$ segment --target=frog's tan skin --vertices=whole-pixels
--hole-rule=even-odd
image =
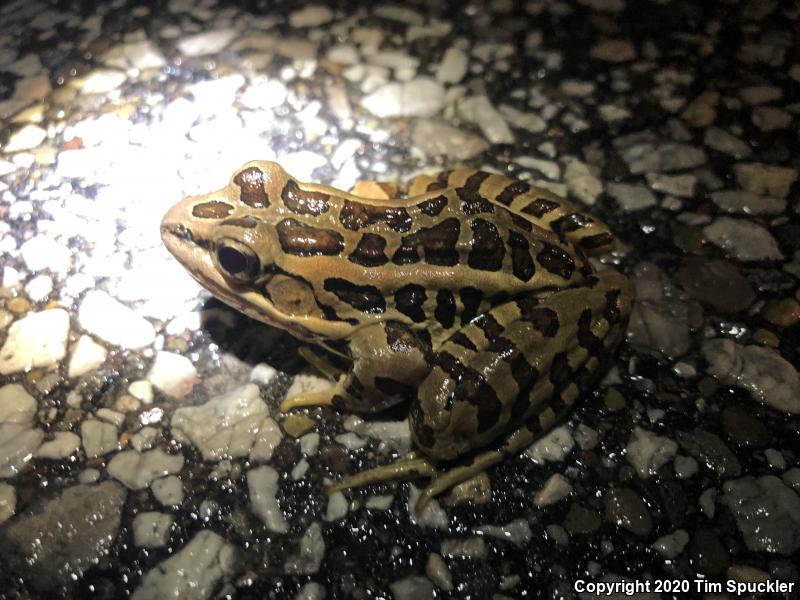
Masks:
[[[635,294],[629,280],[615,271],[595,272],[585,256],[607,252],[615,241],[607,226],[544,189],[482,171],[458,170],[413,179],[405,197],[379,200],[360,197],[326,186],[295,181],[277,163],[253,161],[241,168],[222,191],[184,199],[165,215],[160,229],[166,246],[188,271],[217,297],[251,317],[286,330],[301,339],[327,347],[334,341],[347,344],[352,365],[329,392],[287,399],[281,408],[323,404],[360,412],[376,412],[404,399],[410,400],[410,423],[417,452],[390,465],[355,475],[330,488],[339,489],[408,475],[433,477],[416,508],[421,509],[434,496],[525,447],[547,430],[601,374],[603,364],[621,340]],[[441,473],[435,464],[472,453],[469,463]]]

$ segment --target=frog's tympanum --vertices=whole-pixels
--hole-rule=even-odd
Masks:
[[[498,175],[474,170],[455,170],[416,178],[395,198],[372,199],[293,179],[277,163],[254,161],[238,170],[225,188],[207,195],[187,198],[169,210],[161,225],[165,245],[198,282],[223,301],[251,317],[326,348],[346,346],[350,366],[329,391],[287,398],[281,409],[327,404],[349,411],[376,412],[404,400],[409,402],[410,427],[417,450],[389,465],[354,475],[328,489],[337,489],[403,477],[432,478],[417,506],[418,511],[433,497],[527,446],[555,423],[586,389],[594,385],[624,334],[634,294],[630,280],[614,270],[595,271],[585,257],[610,251],[615,239],[606,225],[548,191]]]

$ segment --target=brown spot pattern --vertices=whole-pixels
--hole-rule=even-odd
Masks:
[[[334,294],[343,302],[362,312],[369,314],[380,314],[386,311],[385,300],[383,295],[377,287],[369,285],[364,286],[355,284],[347,280],[339,278],[327,278],[324,282],[324,289]]]
[[[548,271],[565,279],[569,279],[572,275],[575,269],[575,263],[572,257],[559,247],[548,243],[543,243],[543,246],[536,258],[539,263]]]
[[[533,224],[528,220],[514,213],[510,213],[511,220],[515,226],[522,230],[527,232],[531,232],[533,228]]]
[[[300,256],[315,256],[324,255],[331,256],[339,254],[344,248],[344,241],[342,235],[333,230],[317,228],[305,224],[293,219],[284,219],[278,223],[276,228],[282,249],[288,254]]]
[[[576,337],[580,346],[587,349],[590,355],[597,355],[602,349],[603,344],[601,339],[594,334],[591,330],[592,322],[592,311],[587,308],[581,314],[578,320],[578,327]]]
[[[383,265],[389,260],[384,253],[386,241],[383,237],[376,234],[368,233],[363,234],[356,247],[348,257],[351,262],[367,267],[374,267]]]
[[[456,304],[454,295],[448,290],[443,289],[438,291],[436,299],[436,307],[434,312],[434,316],[444,329],[450,329],[454,323],[456,311]]]
[[[282,190],[281,196],[286,207],[291,211],[297,214],[306,215],[319,215],[325,212],[329,209],[329,195],[324,193],[305,190],[300,189],[295,180],[289,180]]]
[[[395,322],[386,322],[385,329],[387,346],[395,353],[402,353],[406,354],[417,348],[423,354],[426,350],[418,338],[406,325]]]
[[[607,246],[613,245],[614,241],[614,237],[609,233],[601,233],[595,235],[583,237],[578,241],[578,245],[582,248],[588,251]]]
[[[560,207],[560,203],[542,198],[538,198],[527,205],[522,210],[523,213],[530,214],[535,217],[540,218],[546,214]]]
[[[429,228],[421,228],[414,233],[403,237],[400,246],[393,256],[392,261],[399,265],[416,263],[420,260],[419,252],[421,248],[424,254],[424,259],[428,264],[442,266],[454,266],[458,263],[459,258],[456,246],[460,231],[460,224],[457,218],[449,218]]]
[[[477,351],[477,348],[471,340],[461,331],[456,331],[453,335],[448,338],[448,343],[452,343],[463,347],[468,349],[472,351]]]
[[[516,181],[509,184],[496,198],[497,201],[507,206],[511,204],[517,196],[528,192],[531,188],[529,183],[521,181]]]
[[[515,277],[523,281],[529,281],[535,273],[535,264],[530,254],[528,241],[522,236],[516,232],[510,231],[509,234],[508,244],[511,249],[512,259],[512,271]]]
[[[560,390],[567,386],[572,380],[572,371],[569,365],[568,355],[566,352],[562,352],[555,355],[552,360],[549,373],[549,378],[555,389]]]
[[[393,230],[401,233],[410,230],[413,221],[404,207],[377,206],[346,200],[340,212],[339,219],[343,226],[352,231],[358,231],[363,228],[379,223],[385,223]]]
[[[499,400],[495,391],[478,372],[464,365],[451,356],[446,355],[451,359],[445,370],[456,383],[456,387],[453,393],[452,402],[467,402],[477,408],[478,433],[483,433],[496,425],[502,409],[502,405]]]
[[[590,217],[582,213],[574,212],[565,215],[551,222],[550,226],[552,230],[561,235],[583,228],[593,223],[595,221]]]
[[[234,209],[234,207],[224,202],[215,200],[205,202],[195,205],[192,209],[192,215],[197,218],[208,219],[220,219],[228,216]]]
[[[466,366],[446,352],[439,352],[435,357],[435,363],[456,383],[456,387],[448,404],[447,409],[454,402],[467,402],[476,407],[478,424],[477,431],[481,434],[497,425],[502,410],[502,406],[494,389],[486,382],[484,377],[473,369]]]
[[[429,216],[436,216],[441,213],[448,203],[448,198],[444,195],[440,195],[417,204],[417,208],[423,213]]]
[[[499,271],[502,267],[502,263],[505,253],[505,247],[495,225],[481,218],[476,218],[470,224],[473,232],[472,247],[468,256],[468,265],[475,269],[489,271]]]
[[[421,402],[415,401],[410,404],[409,413],[409,420],[411,429],[414,434],[416,443],[421,447],[429,449],[433,448],[436,442],[435,432],[432,427],[426,424]]]
[[[487,339],[492,344],[497,343],[504,330],[502,326],[490,313],[485,313],[475,318],[472,324],[481,329]]]
[[[447,187],[447,183],[440,181],[435,181],[427,184],[426,191],[429,192],[436,191],[444,189]]]
[[[477,417],[478,425],[477,429],[478,433],[483,433],[489,430],[498,424],[499,419],[503,406],[498,398],[495,390],[485,381],[481,380],[479,385],[475,391],[474,395],[468,396],[468,398],[474,398],[473,403],[477,405]]]
[[[389,398],[399,396],[403,398],[410,398],[414,396],[416,392],[416,386],[410,384],[404,383],[392,378],[376,376],[374,379],[375,388]]]
[[[270,203],[266,192],[264,188],[264,173],[256,167],[250,167],[237,173],[233,179],[234,183],[241,188],[240,198],[242,202],[254,208],[263,208],[268,207]]]
[[[469,177],[463,186],[455,190],[462,203],[462,211],[468,215],[472,215],[482,213],[494,213],[494,205],[479,193],[480,184],[489,177],[489,173],[478,171]]]
[[[463,307],[461,315],[461,323],[465,324],[473,320],[477,315],[483,295],[481,291],[473,287],[465,287],[460,290],[459,294]]]
[[[530,393],[539,377],[538,371],[529,364],[522,352],[515,348],[515,352],[510,362],[512,376],[517,384],[518,388],[518,392],[514,402],[511,407],[509,417],[512,422],[521,418],[527,413],[530,408]]]
[[[524,303],[518,300],[518,305],[523,319],[533,324],[534,328],[544,336],[552,338],[557,334],[560,325],[557,313],[553,310],[549,308],[532,306],[528,303]]]
[[[395,293],[395,305],[398,311],[407,316],[417,323],[423,322],[426,317],[423,308],[424,303],[426,299],[426,292],[423,286],[416,284],[410,284],[398,289]]]

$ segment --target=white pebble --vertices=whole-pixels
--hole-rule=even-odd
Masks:
[[[155,330],[150,322],[136,314],[133,310],[117,301],[105,292],[97,290],[92,290],[87,293],[79,308],[78,313],[79,322],[84,329],[109,343],[128,349],[138,349],[150,345],[155,339]]]
[[[177,506],[182,504],[184,497],[184,493],[182,483],[179,477],[175,475],[169,475],[152,482],[151,487],[154,496],[159,503],[166,507]]]
[[[349,508],[349,504],[346,498],[342,492],[335,492],[328,497],[327,507],[326,508],[325,521],[329,522],[336,521],[344,517],[348,512]]]
[[[68,377],[72,378],[80,376],[97,368],[104,363],[107,355],[106,349],[102,346],[98,344],[88,335],[82,335],[74,345],[70,359],[68,369]]]
[[[53,281],[50,276],[43,274],[35,277],[28,282],[25,286],[25,291],[29,299],[33,302],[37,303],[46,299],[53,290]]]
[[[66,345],[70,322],[68,312],[62,309],[49,309],[40,312],[30,313],[10,326],[5,342],[0,350],[0,374],[4,375],[36,367],[50,367],[59,362],[66,355]]]
[[[175,474],[183,468],[184,458],[181,454],[170,455],[160,449],[156,449],[141,453],[134,450],[129,450],[118,453],[112,458],[107,467],[108,474],[126,485],[129,489],[138,490],[148,487],[153,480],[168,474]]]
[[[60,431],[54,433],[52,440],[43,443],[36,452],[37,458],[54,459],[62,459],[72,455],[79,450],[81,443],[81,439],[76,433]]]
[[[118,448],[118,431],[116,426],[112,424],[93,419],[88,419],[81,424],[81,432],[82,444],[87,457],[91,458],[101,456],[110,452]]]
[[[3,149],[4,153],[12,153],[24,150],[29,150],[38,147],[44,141],[47,136],[47,132],[37,125],[27,124],[11,135],[7,143]]]
[[[671,560],[679,556],[689,541],[689,535],[685,530],[679,529],[672,533],[661,537],[653,543],[653,548],[664,557]]]
[[[133,520],[133,529],[134,545],[138,547],[153,548],[164,547],[168,542],[174,521],[173,515],[152,511],[138,513]]]
[[[193,387],[197,382],[197,372],[190,359],[182,355],[164,351],[159,351],[151,368],[147,375],[148,381],[156,388],[170,396],[180,398],[190,393]]]
[[[128,388],[128,392],[143,403],[148,404],[152,403],[153,399],[153,393],[152,384],[146,380],[138,380],[131,383]]]
[[[563,475],[556,473],[549,478],[541,489],[534,495],[534,503],[540,508],[551,505],[565,498],[571,494],[573,489],[571,484]]]
[[[276,496],[278,489],[278,481],[279,475],[275,469],[266,465],[251,469],[247,474],[247,481],[252,512],[261,519],[269,530],[278,533],[288,533],[289,525],[285,519],[278,503]]]

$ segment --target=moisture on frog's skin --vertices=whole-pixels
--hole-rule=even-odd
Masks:
[[[345,341],[352,359],[352,368],[320,402],[364,412],[382,409],[405,397],[411,399],[410,420],[415,444],[431,459],[449,459],[486,446],[512,431],[502,452],[548,428],[596,378],[623,335],[633,296],[632,284],[616,271],[595,272],[585,257],[609,251],[615,240],[606,225],[545,190],[482,171],[458,170],[414,178],[398,199],[364,199],[327,186],[297,182],[275,163],[254,161],[239,169],[225,189],[203,196],[187,198],[169,211],[161,224],[165,244],[194,277],[224,301],[251,316],[313,342]],[[303,398],[287,401],[287,406],[311,402]]]

